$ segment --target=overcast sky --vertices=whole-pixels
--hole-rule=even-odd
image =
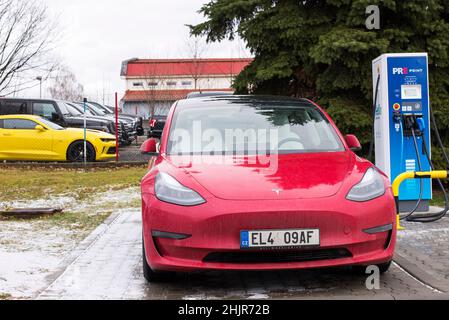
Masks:
[[[118,91],[121,96],[124,91],[124,81],[120,79],[120,67],[122,61],[133,57],[146,58],[175,58],[189,57],[188,46],[189,32],[185,24],[193,24],[201,22],[205,19],[197,12],[207,0],[63,0],[43,0],[47,5],[51,15],[59,17],[59,23],[61,27],[61,34],[60,45],[57,50],[57,54],[63,63],[67,65],[75,74],[89,96],[101,100],[104,92],[106,93],[106,102],[111,103],[113,99],[113,92]],[[250,57],[242,41],[226,42],[218,44],[212,44],[207,47],[204,57]],[[38,94],[38,87],[25,94]],[[50,83],[45,83],[44,88],[44,95],[48,95],[47,88]]]

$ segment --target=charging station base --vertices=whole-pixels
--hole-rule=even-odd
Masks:
[[[417,201],[413,200],[414,201],[399,201],[399,212],[401,213],[405,213],[410,212],[415,208],[416,204]],[[416,211],[417,212],[428,212],[430,208],[430,201],[428,200],[422,200]]]

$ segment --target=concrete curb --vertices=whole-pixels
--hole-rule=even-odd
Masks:
[[[35,300],[57,280],[66,270],[72,263],[76,261],[80,255],[95,243],[108,229],[117,219],[120,216],[121,212],[115,212],[110,215],[105,221],[96,228],[84,239],[66,256],[60,264],[55,272],[48,276],[46,278],[48,284],[44,287],[37,291],[31,298],[31,299]]]
[[[142,166],[147,166],[149,161],[138,161],[136,162],[109,162],[89,163],[85,164],[81,163],[0,163],[0,169],[53,169],[57,168],[66,169],[84,169],[107,168],[135,167]]]
[[[431,274],[418,265],[410,259],[406,253],[399,251],[401,250],[397,250],[394,257],[394,261],[402,268],[414,277],[423,283],[444,293],[449,294],[449,284],[447,280],[437,276]],[[407,251],[412,250],[408,248]]]

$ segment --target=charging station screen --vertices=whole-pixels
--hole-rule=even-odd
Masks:
[[[422,90],[421,85],[402,85],[401,88],[401,92],[402,98],[403,100],[408,99],[422,99]]]

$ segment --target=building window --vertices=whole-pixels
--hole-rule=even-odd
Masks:
[[[184,86],[191,86],[192,85],[192,81],[183,81],[182,84]]]
[[[135,87],[142,87],[143,85],[143,83],[141,82],[134,82],[133,85]]]
[[[166,85],[169,86],[176,86],[177,84],[177,82],[173,81],[170,81],[166,82]]]
[[[153,87],[158,86],[158,82],[148,82],[148,86],[151,87]]]

